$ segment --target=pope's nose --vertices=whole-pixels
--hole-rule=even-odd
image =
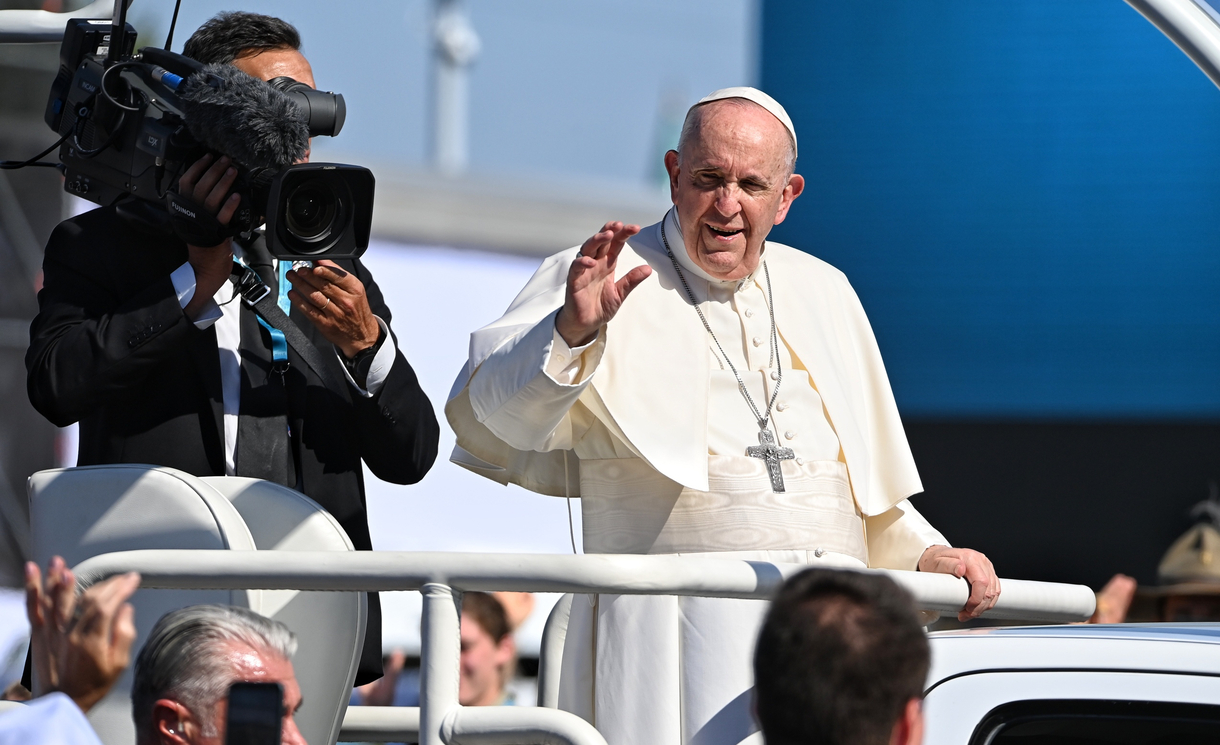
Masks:
[[[737,215],[741,210],[739,197],[734,187],[725,187],[720,190],[714,203],[714,207],[719,214],[727,218],[731,218]]]

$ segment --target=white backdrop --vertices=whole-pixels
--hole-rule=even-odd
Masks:
[[[467,358],[469,332],[499,317],[536,268],[540,260],[479,251],[374,243],[363,259],[374,274],[392,312],[400,349],[411,363],[441,422],[440,449],[436,464],[419,485],[401,486],[384,483],[365,470],[373,546],[379,550],[571,553],[567,500],[537,495],[514,486],[503,487],[448,462],[455,438],[442,413],[451,384]],[[385,648],[400,647],[416,652],[419,642],[419,597],[417,593],[383,593]],[[557,596],[539,596],[535,613],[518,634],[518,645],[523,654],[536,653],[544,620]],[[576,546],[580,548],[580,500],[574,499],[571,506]]]

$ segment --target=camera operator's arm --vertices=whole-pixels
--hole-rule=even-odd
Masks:
[[[172,277],[186,316],[201,327],[215,321],[218,316],[213,297],[230,276],[233,261],[232,240],[227,239],[209,248],[187,244],[189,261],[177,270]],[[220,225],[227,225],[240,204],[240,195],[228,193],[238,174],[227,155],[215,160],[209,153],[192,165],[180,178],[178,192],[191,198],[216,217]]]
[[[44,255],[43,286],[39,294],[39,312],[31,326],[31,343],[26,356],[28,394],[34,407],[52,422],[62,427],[84,419],[116,396],[130,395],[146,383],[149,376],[185,352],[197,327],[205,328],[219,316],[219,308],[210,319],[203,316],[220,284],[227,280],[232,252],[227,242],[211,248],[186,247],[173,233],[147,229],[124,218],[113,207],[94,210],[61,223],[53,232]],[[221,206],[219,218],[227,220],[234,208],[224,201],[232,179],[225,176],[229,162],[205,158],[191,168],[184,193]],[[174,286],[184,276],[188,288]]]
[[[373,358],[362,365],[358,377],[367,376],[365,380],[354,380],[350,368],[347,375],[357,394],[352,396],[362,459],[374,474],[386,481],[402,484],[418,482],[429,470],[437,455],[439,427],[431,404],[410,365],[402,354],[390,329],[391,314],[377,285],[366,267],[358,260],[353,260],[346,270],[333,262],[318,262],[314,269],[289,272],[294,289],[288,294],[296,309],[310,319],[319,332],[350,360],[372,352]]]

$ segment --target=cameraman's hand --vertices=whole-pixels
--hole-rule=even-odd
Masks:
[[[288,271],[287,276],[293,287],[288,296],[298,310],[305,314],[326,339],[336,346],[350,359],[359,352],[376,344],[380,334],[380,327],[368,303],[364,287],[360,280],[328,260],[314,262],[314,268]]]
[[[216,217],[221,224],[228,225],[240,204],[240,195],[229,192],[238,174],[229,157],[223,156],[217,159],[209,153],[193,164],[179,179],[178,193],[191,198]],[[228,279],[231,273],[233,256],[231,238],[217,245],[209,247],[188,245],[188,260],[195,273],[197,289],[184,310],[189,319],[195,320],[213,296]]]
[[[133,608],[127,601],[139,586],[139,574],[131,573],[117,576],[92,586],[77,599],[73,574],[58,555],[51,560],[44,583],[37,565],[32,562],[26,564],[27,612],[31,626],[31,657],[38,676],[36,696],[58,691],[67,694],[85,713],[105,696],[128,665],[132,646],[136,635]]]

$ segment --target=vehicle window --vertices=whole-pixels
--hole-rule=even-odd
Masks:
[[[970,741],[971,745],[1168,745],[1187,745],[1220,743],[1220,706],[1176,703],[1131,701],[1034,700],[1009,703],[992,710],[980,723]]]

